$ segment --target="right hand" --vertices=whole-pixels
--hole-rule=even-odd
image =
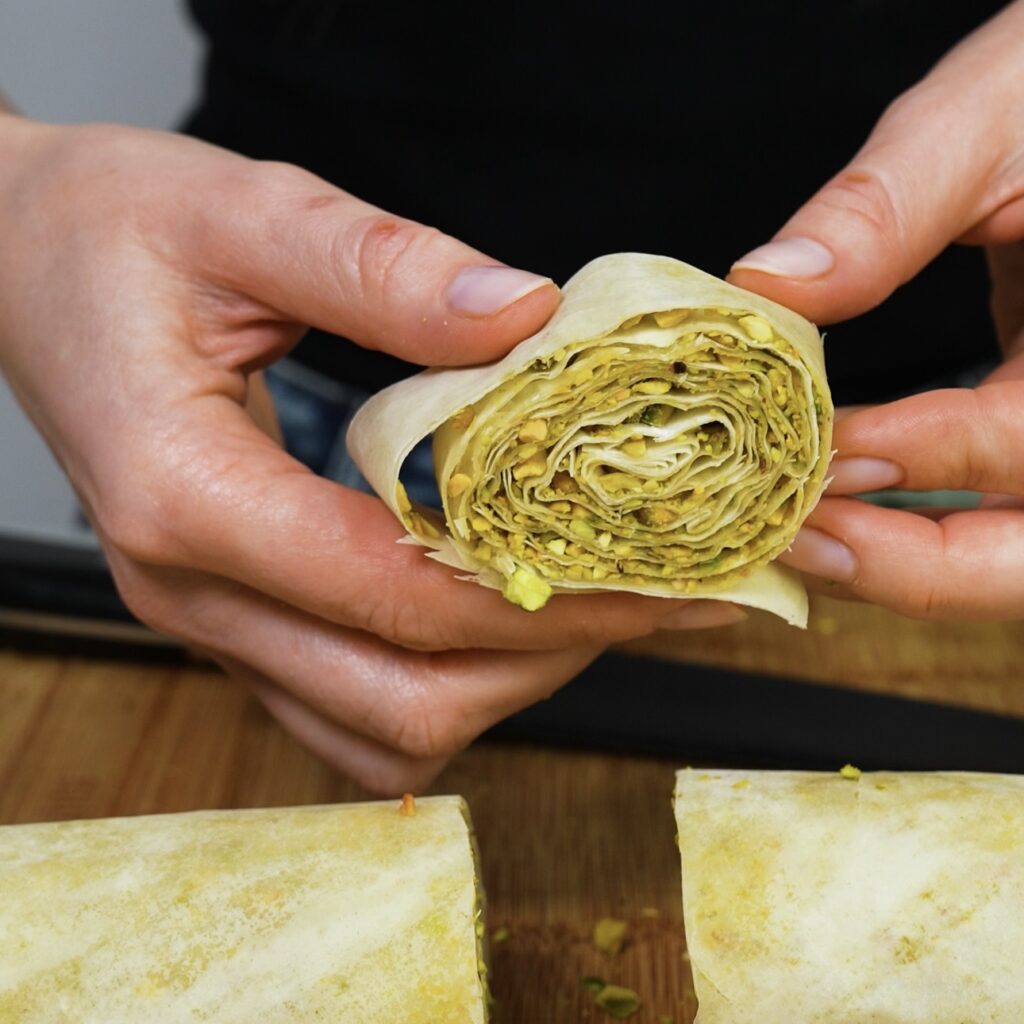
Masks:
[[[0,363],[17,395],[67,472],[97,533],[124,601],[144,623],[204,649],[251,686],[281,722],[320,755],[373,790],[390,793],[420,787],[460,748],[501,717],[553,692],[611,642],[666,628],[688,628],[734,621],[742,615],[729,605],[618,595],[561,596],[533,615],[510,606],[497,593],[460,582],[416,548],[395,543],[405,532],[380,501],[313,476],[257,427],[247,410],[257,371],[289,350],[310,324],[422,364],[449,365],[494,360],[541,326],[557,305],[558,291],[549,281],[506,268],[435,230],[384,213],[292,166],[258,163],[183,137],[107,126],[55,128],[0,115]]]

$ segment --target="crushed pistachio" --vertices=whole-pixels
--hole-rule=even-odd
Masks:
[[[638,458],[645,455],[647,446],[645,441],[642,437],[641,439],[624,442],[620,447],[624,454],[634,458]]]
[[[581,980],[581,986],[590,991],[599,992],[607,986],[607,982],[602,978],[594,976],[584,976]]]
[[[548,425],[546,420],[538,418],[529,420],[519,429],[518,440],[525,441],[539,442],[545,440],[548,435]]]
[[[519,565],[511,576],[505,582],[502,592],[505,599],[527,611],[537,611],[546,604],[552,593],[552,589],[548,583],[535,573]]]
[[[490,938],[491,943],[494,945],[499,945],[507,942],[510,936],[510,931],[508,927],[504,926],[500,926],[492,931]]]
[[[758,316],[752,314],[738,318],[738,322],[746,331],[748,335],[756,341],[763,343],[770,342],[773,336],[773,332],[771,327],[767,321]]]
[[[669,328],[677,326],[680,323],[688,316],[690,311],[686,310],[671,310],[667,311],[654,312],[652,315],[659,328]]]
[[[622,472],[611,472],[603,475],[600,479],[601,487],[610,493],[626,490],[638,490],[642,489],[641,481],[636,477],[630,474]]]
[[[586,562],[586,561],[593,562],[596,557],[584,547],[574,542],[569,542],[566,549],[567,554],[574,558]]]
[[[676,513],[670,508],[664,505],[652,505],[645,508],[639,509],[638,516],[645,525],[652,526],[661,526],[666,525],[671,522],[676,518]]]
[[[625,1020],[638,1012],[642,1004],[636,992],[630,989],[615,985],[607,985],[595,995],[595,1003],[613,1018],[619,1020]]]
[[[513,470],[513,478],[517,481],[542,476],[546,470],[547,466],[547,461],[544,454],[537,454],[516,466]]]
[[[839,774],[845,779],[853,781],[859,780],[862,774],[861,770],[851,764],[845,764],[840,770]]]
[[[581,538],[588,540],[594,540],[596,537],[596,532],[592,526],[584,520],[580,519],[574,519],[569,523],[569,528],[572,533]]]
[[[462,494],[470,488],[472,484],[472,480],[467,474],[461,473],[455,473],[449,480],[447,486],[447,492],[450,497],[455,498]]]
[[[396,492],[396,503],[400,511],[405,515],[409,514],[412,510],[412,506],[404,486],[401,482],[397,482],[395,486]]]
[[[560,557],[565,555],[567,541],[563,538],[558,538],[547,543],[545,546],[547,550]]]
[[[658,404],[645,407],[640,416],[640,420],[643,424],[653,426],[662,426],[666,425],[671,417],[673,407],[664,405]]]
[[[465,430],[471,423],[474,417],[474,410],[472,406],[464,407],[451,417],[448,422],[453,427],[460,430]]]
[[[608,917],[600,920],[595,924],[593,934],[593,945],[600,951],[607,954],[616,954],[620,952],[625,943],[628,932],[628,923],[622,920]]]
[[[549,508],[554,512],[560,514],[567,514],[571,512],[573,507],[572,504],[566,501],[556,501],[550,503]]]
[[[555,473],[552,479],[552,486],[554,490],[560,494],[569,494],[578,492],[578,487],[575,481],[569,473],[563,470]]]
[[[668,381],[660,380],[647,380],[634,385],[632,389],[635,393],[653,396],[658,396],[666,394],[671,390],[671,385]]]
[[[417,534],[424,535],[434,539],[440,539],[441,533],[429,519],[418,513],[410,513],[407,518],[412,530]]]

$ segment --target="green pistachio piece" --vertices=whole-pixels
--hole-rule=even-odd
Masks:
[[[638,1012],[641,1007],[641,1002],[636,992],[630,989],[615,985],[606,985],[595,997],[595,1003],[613,1018],[619,1020],[625,1020]]]
[[[537,611],[546,604],[552,593],[552,589],[546,581],[527,568],[520,566],[515,571],[505,582],[502,592],[505,599],[527,611]]]

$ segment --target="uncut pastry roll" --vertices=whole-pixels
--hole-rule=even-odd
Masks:
[[[848,768],[842,774],[686,770],[677,776],[675,805],[682,862],[685,928],[699,1010],[696,1024],[790,1024],[815,1021],[849,1024],[1021,1024],[1024,1011],[1024,777],[975,774],[861,774]]]
[[[553,592],[624,591],[659,596],[717,598],[769,610],[798,625],[806,625],[807,596],[797,576],[769,563],[786,549],[822,493],[830,454],[833,412],[819,332],[798,314],[670,258],[619,253],[590,262],[565,285],[560,306],[548,324],[495,365],[425,371],[372,397],[355,416],[346,440],[354,460],[415,541],[433,549],[432,557],[462,570],[529,611],[541,607]],[[444,522],[411,505],[399,480],[401,466],[417,442],[431,434]]]
[[[401,814],[396,803],[197,813],[0,827],[0,1023],[47,1024],[95,1021],[122,1024],[181,1024],[185,1021],[214,1021],[218,1024],[298,1024],[313,1021],[353,1024],[482,1024],[486,1018],[486,978],[479,944],[482,908],[467,810],[460,798],[418,800],[414,815]]]

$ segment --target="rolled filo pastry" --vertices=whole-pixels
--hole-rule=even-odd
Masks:
[[[425,371],[374,396],[357,412],[347,436],[350,452],[367,479],[405,525],[411,538],[433,550],[432,557],[458,568],[529,611],[542,607],[552,593],[623,591],[668,597],[710,597],[767,609],[800,626],[807,622],[807,596],[797,576],[771,563],[790,543],[823,490],[830,452],[833,413],[819,331],[794,312],[671,258],[629,253],[602,257],[585,266],[564,287],[561,304],[546,326],[494,365]],[[402,464],[419,440],[431,435],[444,521],[411,505],[399,478]]]
[[[478,939],[483,933],[482,906],[467,811],[460,798],[422,799],[402,813],[396,803],[209,812],[0,827],[0,1023],[5,1024],[107,1024],[177,1024],[200,1020],[223,1024],[298,1024],[317,1020],[351,1024],[482,1024],[486,1019],[486,975]]]
[[[1024,1013],[1024,777],[957,773],[860,773],[849,766],[839,773],[686,770],[677,776],[675,805],[682,865],[685,928],[699,1010],[696,1024],[791,1024],[814,1021],[844,1024],[1021,1024]]]

